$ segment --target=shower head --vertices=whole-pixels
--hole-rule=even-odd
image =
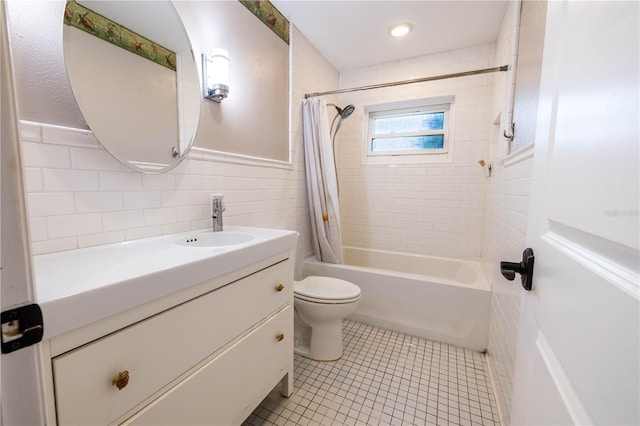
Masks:
[[[334,104],[326,104],[333,106],[337,111],[339,113],[335,116],[331,125],[330,134],[333,134],[332,138],[335,139],[335,136],[340,128],[343,121],[352,115],[355,110],[355,106],[352,104],[347,105],[343,109]],[[338,120],[336,129],[334,133],[334,125],[336,124],[336,120]],[[340,120],[337,119],[340,118]]]
[[[355,106],[351,104],[350,104],[341,109],[336,106],[336,108],[341,117],[342,120],[347,119],[355,110]]]
[[[344,107],[340,113],[341,117],[343,120],[348,118],[348,117],[352,115],[355,110],[355,106],[351,104],[349,104],[345,108]]]

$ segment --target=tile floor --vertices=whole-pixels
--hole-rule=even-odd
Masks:
[[[289,400],[279,395],[279,385],[247,419],[242,426],[275,425],[493,425],[500,426],[495,399],[489,380],[488,370],[484,354],[466,349],[360,323],[345,320],[343,324],[344,356],[337,362],[316,362],[300,356],[295,356],[295,391]]]

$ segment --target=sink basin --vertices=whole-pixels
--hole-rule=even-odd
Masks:
[[[256,237],[250,234],[237,232],[223,232],[204,232],[183,237],[175,240],[175,244],[190,247],[219,247],[242,244],[252,240]]]
[[[216,279],[233,273],[240,278],[246,266],[271,259],[278,255],[285,255],[296,247],[297,235],[295,231],[236,226],[227,224],[224,231],[215,233],[208,229],[192,230],[184,233],[159,236],[33,256],[37,297],[36,301],[41,308],[47,326],[44,332],[44,339],[49,339],[126,311],[131,310],[133,317],[145,318],[148,314],[164,307],[163,303],[154,304],[150,311],[133,309],[147,303],[160,300],[166,297],[175,297],[182,290],[190,289],[193,298],[202,291],[212,291],[216,285],[229,281]],[[108,327],[110,331],[116,331],[117,320]]]

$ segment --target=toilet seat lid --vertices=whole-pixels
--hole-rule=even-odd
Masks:
[[[294,293],[303,296],[310,298],[324,300],[340,300],[351,299],[359,297],[361,293],[361,289],[357,286],[347,281],[330,277],[308,276],[304,280],[294,282]]]

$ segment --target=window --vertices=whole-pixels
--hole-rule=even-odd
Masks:
[[[363,151],[365,164],[396,164],[446,162],[451,161],[451,153],[450,138],[453,97],[427,99],[416,101],[371,106],[367,107],[368,117],[368,130]]]

